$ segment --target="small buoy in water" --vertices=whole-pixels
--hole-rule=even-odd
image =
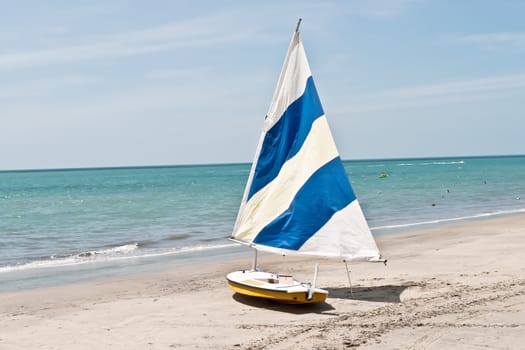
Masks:
[[[435,207],[437,205],[434,203],[432,203],[432,206]]]
[[[379,176],[379,178],[384,178],[388,177],[388,174],[386,172],[382,172]]]

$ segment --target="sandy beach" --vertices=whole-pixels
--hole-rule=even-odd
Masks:
[[[224,277],[229,271],[250,267],[250,253],[242,260],[231,260],[155,273],[114,278],[70,285],[0,294],[0,349],[167,349],[171,348],[280,349],[340,349],[356,347],[367,349],[513,349],[521,347],[525,336],[525,264],[522,260],[525,249],[525,214],[483,220],[463,222],[441,227],[379,237],[378,242],[382,252],[388,259],[388,264],[355,263],[351,265],[353,289],[351,294],[343,262],[320,260],[319,286],[328,289],[330,293],[326,303],[305,306],[283,305],[236,295],[226,286]],[[293,273],[302,280],[310,280],[315,261],[309,258],[276,257],[267,255],[259,259],[265,270]]]

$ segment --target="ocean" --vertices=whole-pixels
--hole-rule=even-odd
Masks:
[[[247,249],[239,247],[227,239],[231,233],[250,168],[250,164],[218,164],[210,165],[19,171],[0,171],[0,291],[27,289],[186,265],[204,261],[217,261],[233,254],[243,254]],[[525,212],[525,156],[500,156],[496,157],[478,157],[344,161],[345,168],[374,235],[390,234],[463,220],[474,220],[494,216]],[[382,172],[388,173],[388,177],[380,178]]]

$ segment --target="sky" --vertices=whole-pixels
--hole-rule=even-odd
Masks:
[[[290,40],[298,18],[302,18],[301,35],[321,100],[342,159],[394,158],[525,154],[525,1],[473,0],[224,1],[99,1],[21,1],[3,3],[0,15],[0,170],[251,162]]]

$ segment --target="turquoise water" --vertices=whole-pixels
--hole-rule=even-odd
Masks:
[[[242,250],[226,240],[232,229],[249,171],[249,164],[188,166],[0,172],[0,290],[27,288],[95,278],[165,266],[186,264],[201,259],[217,259]],[[507,157],[449,158],[345,161],[345,166],[374,235],[386,234],[459,220],[464,220],[525,211],[525,156]],[[388,178],[379,178],[380,172],[388,172]]]

